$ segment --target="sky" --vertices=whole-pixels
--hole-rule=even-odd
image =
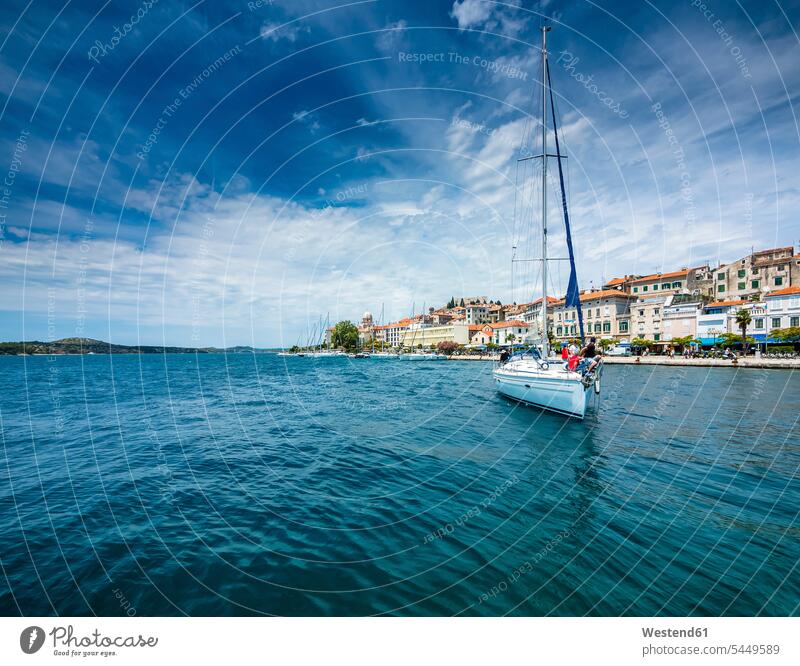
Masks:
[[[360,319],[366,309],[384,323],[468,295],[524,303],[537,295],[538,263],[510,261],[539,255],[538,176],[536,160],[517,161],[535,152],[540,129],[542,21],[548,19],[549,58],[565,160],[579,283],[585,289],[622,274],[643,274],[735,260],[756,249],[800,244],[799,9],[798,1],[551,1],[534,2],[355,0],[53,2],[5,2],[0,9],[0,179],[0,340],[90,337],[125,344],[288,346],[307,339],[320,320]],[[551,253],[563,257],[564,232],[555,180],[548,187]],[[549,293],[563,294],[568,275],[557,261],[548,282]]]

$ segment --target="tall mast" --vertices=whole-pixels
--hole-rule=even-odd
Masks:
[[[542,357],[546,359],[549,354],[549,344],[547,326],[547,194],[547,166],[548,162],[547,153],[547,43],[546,37],[550,27],[545,24],[542,28],[542,309]]]

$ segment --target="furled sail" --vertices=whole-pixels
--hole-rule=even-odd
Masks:
[[[552,114],[559,179],[563,212],[566,230],[566,239],[570,269],[569,279],[565,297],[565,305],[569,307],[576,307],[580,338],[583,343],[584,335],[583,315],[580,300],[580,294],[577,277],[569,218],[562,162],[552,87],[550,74],[549,61],[546,65],[547,82],[550,98],[550,105]]]

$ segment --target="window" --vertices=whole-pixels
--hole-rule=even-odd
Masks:
[[[720,280],[725,280],[726,274],[724,273],[718,273],[717,275],[717,279]]]
[[[646,285],[642,287],[643,292],[649,291],[648,290],[648,286]]]
[[[743,269],[739,269],[737,272],[737,276],[740,278],[741,278],[745,277],[746,273],[747,272]]]
[[[746,286],[746,283],[744,282],[738,282],[737,285],[737,289],[740,290],[745,290]]]
[[[596,322],[594,325],[594,331],[595,333],[599,333],[601,330],[601,326],[600,322]]]
[[[760,281],[758,280],[752,280],[751,283],[751,287],[754,289],[759,289],[760,283]]]
[[[562,326],[557,326],[556,332],[558,336],[562,336],[563,330]]]
[[[752,274],[754,275],[758,275],[760,270],[758,267],[753,267],[752,270]]]
[[[773,317],[771,321],[772,323],[772,328],[780,328],[781,326],[781,318],[779,317]]]
[[[672,287],[677,289],[681,288],[682,284],[682,282],[678,281],[672,283]]]
[[[721,284],[717,286],[718,292],[724,292],[725,290],[725,285]]]
[[[590,309],[588,309],[587,314],[587,319],[592,317],[592,310]]]
[[[783,277],[781,276],[776,276],[774,280],[775,280],[775,286],[781,286],[783,283]]]
[[[598,307],[595,312],[595,316],[600,316],[600,310]]]
[[[656,316],[660,314],[660,309],[658,308],[654,308],[653,315],[654,316]]]
[[[754,324],[756,329],[763,329],[764,327],[764,319],[762,318],[756,318]]]
[[[670,289],[670,283],[663,283],[662,285],[662,289]]]
[[[654,336],[654,341],[660,341],[660,335],[659,333],[655,333]]]
[[[659,289],[659,285],[658,284],[654,284],[653,286],[653,290],[655,291]]]
[[[633,287],[633,291],[634,293],[638,293],[638,287]]]
[[[607,322],[603,322],[603,333],[610,333],[611,331],[611,326],[610,322],[605,321]]]
[[[784,271],[785,269],[785,265],[778,265],[777,268],[778,271]]]
[[[790,318],[790,326],[793,327],[799,327],[800,325],[800,317],[794,316]]]
[[[639,312],[639,316],[642,317],[644,316],[644,310],[640,309]]]
[[[574,325],[573,324],[570,328],[572,336],[573,335],[575,335],[576,331],[576,326]]]
[[[619,327],[620,333],[627,333],[628,331],[628,322],[626,321],[620,321],[619,323]]]

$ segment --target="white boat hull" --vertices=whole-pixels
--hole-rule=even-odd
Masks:
[[[448,359],[445,355],[439,354],[425,354],[409,353],[407,354],[401,354],[400,357],[401,360],[410,361],[440,361]]]
[[[493,374],[498,392],[512,399],[544,409],[579,418],[584,418],[592,391],[592,386],[586,387],[578,374],[558,369],[539,371],[514,363],[510,363],[494,370]]]

